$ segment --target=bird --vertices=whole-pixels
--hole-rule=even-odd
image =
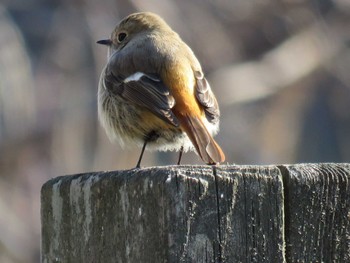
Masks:
[[[118,141],[122,147],[135,145],[142,148],[135,168],[140,168],[142,158],[147,145],[147,150],[172,151],[179,151],[179,158],[177,164],[180,164],[183,152],[195,150],[204,163],[211,165],[219,164],[225,160],[225,154],[213,137],[218,133],[220,112],[217,100],[203,72],[200,64],[192,50],[168,24],[159,16],[150,12],[141,12],[128,15],[116,26],[109,38],[97,41],[98,44],[108,46],[108,58],[100,76],[98,87],[98,117],[107,134],[111,141]]]

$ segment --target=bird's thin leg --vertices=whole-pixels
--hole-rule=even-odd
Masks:
[[[141,161],[145,150],[146,148],[147,143],[150,142],[154,141],[159,138],[159,134],[157,133],[158,132],[153,130],[147,134],[144,139],[144,142],[139,159],[135,168],[140,168]]]
[[[148,140],[145,140],[145,141],[143,145],[139,159],[135,168],[140,168],[141,161],[145,150],[146,146],[148,142]]]
[[[184,148],[185,147],[181,146],[179,154],[179,156],[178,160],[177,165],[180,165],[183,153]]]

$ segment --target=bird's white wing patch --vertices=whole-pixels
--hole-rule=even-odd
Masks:
[[[137,72],[124,79],[124,83],[127,83],[131,81],[139,81],[145,74],[141,72]]]

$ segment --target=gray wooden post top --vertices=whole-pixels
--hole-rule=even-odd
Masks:
[[[170,262],[350,262],[350,164],[298,164],[300,165],[257,166],[170,166],[107,172],[100,172],[58,177],[43,184],[41,197],[42,243],[42,262]]]

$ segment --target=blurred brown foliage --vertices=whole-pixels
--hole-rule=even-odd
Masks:
[[[200,1],[196,0],[104,1],[82,0],[78,1],[6,0],[0,6],[0,199],[0,262],[38,262],[40,242],[40,187],[47,179],[60,175],[100,170],[127,169],[135,165],[140,150],[124,150],[108,141],[97,120],[96,99],[98,77],[106,59],[107,49],[95,44],[96,40],[107,37],[119,20],[130,13],[138,11],[152,11],[162,16],[195,51],[220,102],[222,111],[221,130],[217,138],[226,153],[228,163],[255,164],[310,162],[350,162],[350,52],[349,48],[350,32],[350,2],[345,0],[282,0],[246,1],[240,0]],[[177,157],[175,153],[146,153],[143,166],[174,164]],[[185,155],[184,163],[202,163],[193,153]]]

